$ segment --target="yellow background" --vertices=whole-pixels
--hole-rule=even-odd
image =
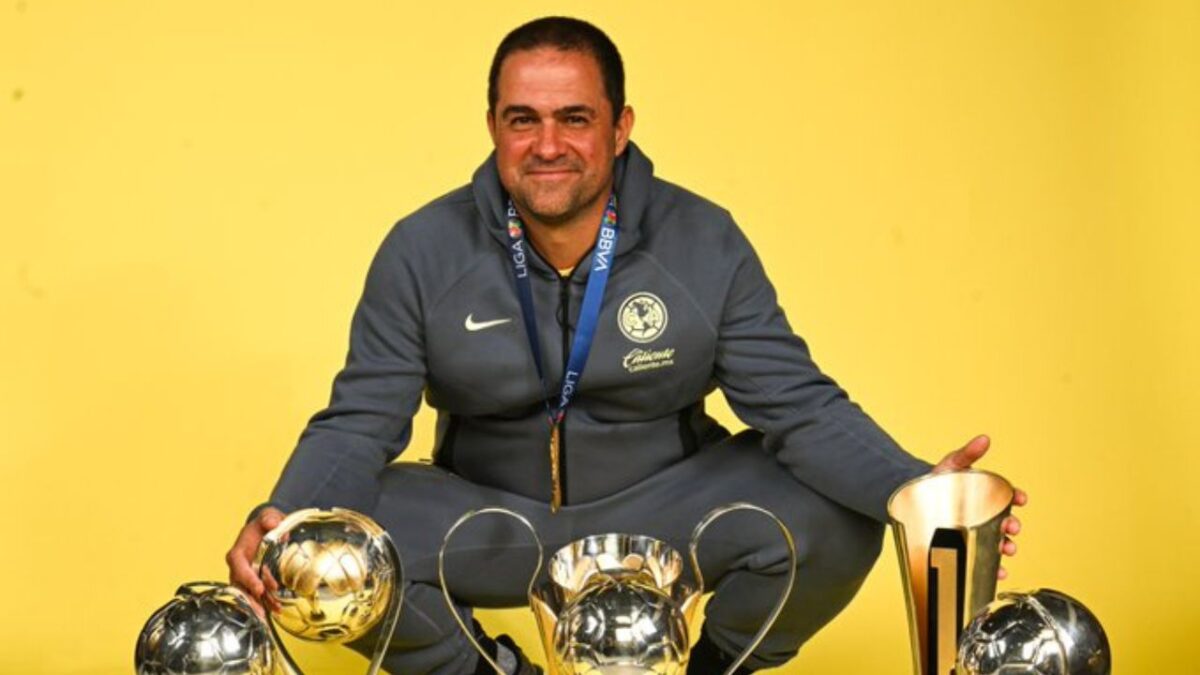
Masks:
[[[905,446],[932,460],[981,431],[995,438],[986,466],[1009,476],[1033,496],[1008,588],[1049,585],[1082,598],[1106,624],[1119,674],[1188,672],[1199,626],[1197,568],[1200,377],[1197,259],[1200,255],[1200,5],[1194,2],[965,2],[643,3],[166,2],[5,0],[0,17],[0,506],[8,524],[0,544],[0,673],[128,673],[137,630],[181,581],[224,577],[223,556],[247,510],[267,494],[307,417],[322,405],[344,354],[348,322],[368,261],[392,221],[465,181],[490,147],[484,125],[486,69],[498,39],[521,21],[549,12],[577,13],[608,30],[624,53],[638,140],[662,174],[729,207],[757,245],[795,328],[810,341],[817,359]],[[904,674],[910,666],[899,574],[889,546],[856,602],[782,672]],[[514,609],[484,617],[537,652],[530,615]],[[432,418],[421,414],[409,459],[428,451]],[[303,652],[319,672],[365,660]]]

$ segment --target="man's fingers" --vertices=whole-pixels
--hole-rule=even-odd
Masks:
[[[985,435],[978,435],[961,448],[948,454],[934,467],[933,472],[938,473],[950,471],[958,471],[967,469],[986,454],[990,446],[990,438]]]
[[[249,561],[239,546],[235,546],[225,558],[230,569],[230,579],[233,584],[241,588],[257,599],[263,593],[263,585],[254,573]]]
[[[266,590],[275,591],[279,589],[278,583],[270,572],[270,570],[264,568],[263,573],[260,580],[263,586]]]
[[[278,602],[274,593],[279,590],[279,585],[277,581],[267,568],[263,568],[261,580],[265,588],[265,590],[261,597],[263,604],[273,612],[277,612],[282,609]]]
[[[1012,535],[1020,534],[1021,528],[1021,522],[1016,516],[1008,516],[1003,523],[1003,530],[1005,534]]]
[[[1001,546],[1001,552],[1005,555],[1012,556],[1017,553],[1017,546],[1016,542],[1006,537]]]
[[[985,435],[979,435],[974,438],[959,450],[951,455],[955,458],[956,468],[963,469],[969,468],[977,461],[985,455],[990,446],[990,438]]]
[[[264,534],[274,529],[282,520],[284,516],[280,511],[272,508],[265,508],[259,515],[257,520],[261,529]]]
[[[265,619],[266,614],[262,604],[255,597],[246,597],[256,615],[261,619]]]
[[[1008,572],[1003,566],[998,569],[997,578],[1002,581],[1008,577]]]
[[[1014,492],[1013,503],[1018,506],[1025,506],[1028,502],[1028,495],[1022,490],[1014,488]]]
[[[227,555],[226,560],[230,570],[230,581],[258,599],[263,594],[264,586],[250,563],[253,558],[263,537],[262,526],[271,521],[260,514],[259,519],[251,525],[244,527],[237,540]]]

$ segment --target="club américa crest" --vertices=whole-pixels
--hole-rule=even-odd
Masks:
[[[649,292],[638,292],[625,299],[620,306],[617,317],[620,330],[625,337],[634,342],[642,344],[652,342],[663,333],[668,323],[668,313],[665,305],[659,297]]]

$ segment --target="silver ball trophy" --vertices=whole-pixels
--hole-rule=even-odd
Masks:
[[[527,591],[547,656],[549,675],[684,675],[688,661],[690,638],[695,633],[699,600],[705,589],[697,555],[700,537],[715,520],[733,511],[748,510],[764,514],[774,521],[785,540],[790,558],[786,584],[777,602],[750,644],[726,671],[731,674],[747,659],[779,616],[790,595],[795,576],[796,554],[793,538],[781,521],[764,508],[737,502],[711,511],[694,529],[689,549],[695,585],[683,581],[684,561],[680,553],[662,541],[646,536],[617,533],[592,535],[568,544],[551,556],[547,582],[536,586],[543,562],[543,547],[528,519],[508,509],[491,507],[465,513],[446,533],[439,555],[439,578],[445,600],[457,622],[483,659],[499,673],[504,672],[478,643],[453,606],[444,571],[444,554],[455,531],[472,518],[489,513],[513,517],[528,529],[537,543],[539,557]]]
[[[1041,675],[1107,675],[1111,670],[1111,654],[1106,634],[1093,613],[1072,597],[1052,589],[1039,589],[1027,592],[1004,592],[972,620],[966,629],[959,646],[956,675],[1000,675],[1020,672]]]
[[[276,657],[272,637],[266,624],[258,617],[244,593],[237,588],[216,582],[192,582],[179,587],[174,598],[151,615],[140,633],[135,650],[135,669],[138,675],[272,675],[275,671]]]

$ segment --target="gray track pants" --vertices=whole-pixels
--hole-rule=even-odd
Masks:
[[[612,532],[646,534],[666,541],[685,555],[693,527],[711,509],[736,501],[746,501],[771,510],[785,523],[795,538],[799,562],[794,589],[782,616],[746,664],[755,669],[778,666],[794,656],[801,645],[849,604],[879,554],[884,526],[826,499],[798,481],[762,449],[761,435],[747,431],[702,451],[621,492],[593,502],[566,506],[552,515],[547,504],[469,482],[434,466],[398,463],[384,471],[381,500],[372,516],[391,534],[403,559],[408,583],[403,612],[383,667],[393,674],[460,675],[473,672],[478,657],[445,607],[437,579],[437,554],[446,532],[466,510],[498,505],[519,512],[532,522],[549,555],[562,546],[585,535]],[[705,631],[720,650],[734,655],[747,645],[780,595],[787,565],[787,551],[777,527],[761,514],[737,511],[716,522],[701,539],[699,553],[706,584],[714,593],[706,608]],[[536,550],[527,529],[505,516],[483,515],[458,529],[447,552],[447,582],[465,617],[472,607],[508,607],[526,605],[525,589],[536,562]],[[370,635],[351,646],[369,655],[376,640]],[[540,649],[539,645],[523,645],[527,651]]]

